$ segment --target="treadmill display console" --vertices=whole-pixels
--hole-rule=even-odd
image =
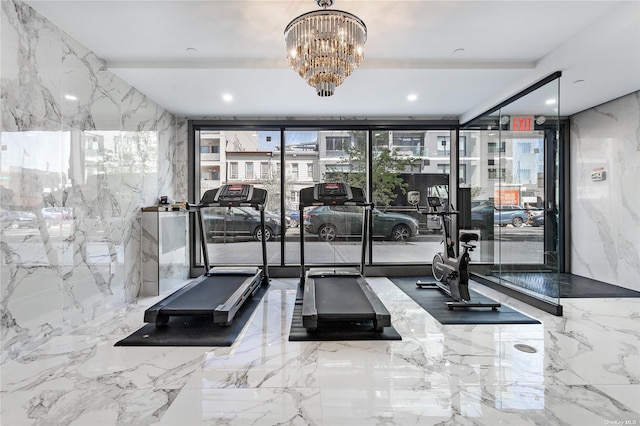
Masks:
[[[252,185],[246,184],[228,184],[215,189],[208,189],[203,195],[200,204],[201,207],[230,206],[250,205],[256,207],[265,205],[267,201],[267,191],[264,189],[256,188]]]
[[[350,187],[344,183],[320,183],[315,185],[314,197],[316,200],[323,201],[345,201],[353,199],[353,195]]]
[[[239,184],[223,185],[218,191],[216,195],[216,201],[221,202],[244,202],[248,201],[252,199],[253,189],[253,185]]]

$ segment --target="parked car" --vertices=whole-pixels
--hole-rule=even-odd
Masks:
[[[480,206],[489,206],[493,207],[493,205],[492,201],[486,200],[472,200],[471,203],[471,208],[477,207]]]
[[[44,220],[45,219],[62,220],[66,220],[73,219],[73,213],[70,208],[60,207],[46,207],[41,209]]]
[[[299,219],[299,212],[294,211],[290,211],[285,213],[284,218],[286,222],[286,226],[287,228],[292,227],[298,227],[300,222]],[[271,212],[271,213],[279,217],[280,217],[280,212],[279,210],[275,210]]]
[[[499,205],[495,206],[494,217],[494,223],[503,226],[510,224],[516,227],[522,226],[522,224],[528,222],[529,216],[524,207],[516,205]]]
[[[36,218],[34,212],[24,211],[13,211],[1,209],[0,212],[0,219],[3,228],[32,228],[36,226]]]
[[[261,240],[260,213],[249,207],[212,207],[203,209],[203,216],[204,228],[208,241],[212,241],[214,237],[231,236],[238,237],[242,236],[251,237],[259,241]],[[277,236],[281,235],[282,231],[281,221],[279,216],[271,213],[265,213],[265,240],[268,241]]]
[[[300,223],[300,215],[298,211],[293,211],[293,210],[286,214],[286,217],[290,218],[289,219],[289,226],[292,227],[298,227]]]
[[[362,208],[354,206],[317,206],[306,215],[304,222],[305,231],[318,235],[322,241],[332,241],[339,237],[345,236],[360,235],[362,231]],[[405,214],[395,213],[387,213],[374,209],[372,213],[373,222],[372,231],[373,237],[383,237],[395,241],[405,241],[419,233],[419,221]]]
[[[544,226],[544,213],[541,211],[535,211],[534,213],[530,215],[528,223],[530,225],[533,227],[539,227]]]
[[[471,214],[472,226],[478,228],[485,228],[488,226],[491,215],[493,215],[493,224],[502,226],[503,227],[509,224],[515,227],[519,227],[528,221],[529,217],[524,207],[516,205],[499,205],[493,206],[489,204],[482,204],[471,209]]]

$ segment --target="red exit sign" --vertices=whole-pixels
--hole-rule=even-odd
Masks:
[[[513,116],[511,122],[511,131],[517,132],[532,131],[534,126],[534,116]]]

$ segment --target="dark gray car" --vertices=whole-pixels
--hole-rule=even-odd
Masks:
[[[360,235],[362,231],[363,212],[361,207],[340,205],[336,206],[317,206],[307,214],[304,223],[305,230],[310,233],[317,234],[322,241],[333,241],[338,237]],[[374,209],[372,213],[373,225],[373,237],[383,237],[395,241],[405,241],[419,233],[418,220],[405,214],[397,213],[387,213]]]
[[[254,209],[245,207],[209,207],[202,210],[203,216],[204,228],[208,241],[212,241],[214,237],[250,237],[261,241],[260,213]],[[281,235],[282,231],[281,221],[279,216],[272,214],[265,213],[265,230],[266,242],[277,236]]]

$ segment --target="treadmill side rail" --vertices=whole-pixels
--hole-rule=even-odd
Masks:
[[[375,293],[368,283],[364,278],[360,277],[358,279],[358,283],[363,292],[369,301],[375,313],[375,318],[376,328],[391,327],[391,317],[389,312],[385,306]]]
[[[247,278],[229,298],[226,302],[217,306],[213,313],[213,319],[214,323],[226,325],[230,325],[235,315],[247,298],[251,297],[255,293],[262,283],[262,272],[260,269],[255,275]]]
[[[303,326],[308,330],[315,330],[318,326],[318,314],[315,293],[316,295],[315,285],[315,281],[308,273],[305,281],[302,311]]]

